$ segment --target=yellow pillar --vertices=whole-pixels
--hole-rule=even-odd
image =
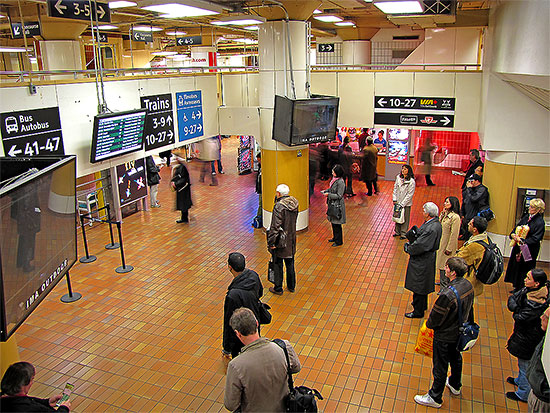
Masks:
[[[0,342],[0,377],[2,377],[9,366],[14,363],[20,361],[20,359],[16,339],[14,334],[5,342]]]

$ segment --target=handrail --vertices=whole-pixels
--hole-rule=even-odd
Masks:
[[[132,68],[104,69],[105,77],[140,76],[173,75],[180,75],[201,73],[206,74],[230,72],[257,72],[260,68],[256,66],[189,66],[185,67]],[[480,70],[481,64],[444,64],[427,63],[425,64],[320,64],[310,66],[313,72],[323,71],[347,71],[351,70],[362,71],[374,71],[389,70],[394,71],[405,70],[409,71],[419,70],[423,71],[434,70],[442,71],[449,70],[462,70],[467,71],[476,70]],[[6,78],[14,78],[16,82],[24,82],[30,79],[31,73],[34,79],[45,80],[55,80],[55,76],[70,76],[73,80],[91,78],[95,78],[95,70],[66,70],[21,71],[0,71],[0,76],[2,81],[6,81]]]

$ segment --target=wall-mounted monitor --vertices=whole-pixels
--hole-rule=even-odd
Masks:
[[[140,109],[129,111],[112,113],[97,115],[94,119],[91,154],[90,159],[91,163],[95,163],[140,150],[143,148],[143,134],[147,109]]]
[[[272,139],[290,146],[305,145],[310,143],[327,142],[333,140],[336,135],[336,128],[338,113],[339,98],[330,96],[314,95],[308,99],[291,99],[281,96],[276,95],[275,98]]]

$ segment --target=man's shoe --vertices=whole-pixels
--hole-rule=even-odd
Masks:
[[[269,287],[269,291],[274,294],[277,295],[283,295],[283,291],[278,291],[273,288],[275,287]]]
[[[442,404],[440,403],[435,402],[431,396],[428,393],[424,395],[416,395],[414,398],[415,402],[421,405],[427,406],[429,407],[440,408]]]
[[[510,376],[508,378],[507,376],[506,382],[515,386],[517,386],[517,385],[514,378]]]
[[[329,242],[334,242],[334,238],[332,238],[327,241]]]
[[[446,386],[454,396],[459,396],[461,392],[461,390],[460,389],[456,389],[452,386],[450,385],[448,377],[447,376],[446,382]]]
[[[225,172],[223,171],[219,171],[219,174],[225,174]]]
[[[288,288],[288,291],[292,293],[296,292],[295,291],[295,289]]]
[[[413,310],[413,312],[409,312],[404,315],[407,318],[422,318],[425,316],[422,314],[415,313]]]
[[[337,243],[335,242],[330,246],[335,247],[343,245],[343,243]]]
[[[506,394],[506,398],[508,398],[508,399],[520,402],[527,403],[527,400],[523,400],[519,398],[515,392],[507,392]]]

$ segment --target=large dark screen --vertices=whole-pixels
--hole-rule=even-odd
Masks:
[[[18,186],[11,185],[0,190],[0,207],[1,239],[0,243],[1,269],[0,275],[1,281],[2,318],[0,338],[5,341],[63,277],[76,260],[75,157],[71,157],[63,161],[61,165],[48,167],[43,171],[36,172]],[[11,170],[22,168],[26,171],[33,167],[32,162],[7,165],[11,161],[1,158],[3,179],[6,165]],[[37,166],[45,161],[37,158]]]
[[[143,136],[145,121],[146,109],[141,110],[129,111],[99,115],[95,116],[92,140],[92,145],[90,161],[94,163],[143,149]]]
[[[120,205],[123,206],[147,196],[146,176],[144,159],[142,158],[116,166],[117,178],[119,193]]]

